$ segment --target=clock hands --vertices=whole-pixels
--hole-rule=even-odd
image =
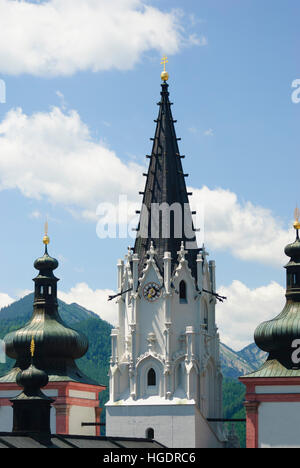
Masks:
[[[153,297],[156,293],[156,290],[153,288],[151,288],[148,293],[148,298],[149,298]]]

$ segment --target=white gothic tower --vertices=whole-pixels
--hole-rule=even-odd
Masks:
[[[143,202],[135,245],[133,249],[129,249],[124,261],[118,261],[118,302],[119,320],[118,327],[112,330],[112,352],[110,368],[110,398],[106,406],[106,432],[108,436],[148,437],[153,438],[168,447],[224,447],[222,423],[207,420],[222,418],[222,378],[219,353],[219,337],[215,321],[216,288],[215,273],[215,262],[207,261],[205,247],[197,248],[195,233],[188,197],[181,160],[172,115],[166,74],[163,81],[156,130],[150,161],[143,198]]]

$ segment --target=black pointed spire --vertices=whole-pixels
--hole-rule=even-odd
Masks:
[[[196,278],[196,257],[198,253],[185,179],[186,175],[183,171],[178,144],[178,139],[176,135],[169,97],[168,83],[162,83],[161,99],[159,103],[159,111],[151,156],[143,198],[143,206],[140,218],[138,235],[135,243],[134,252],[138,254],[140,258],[139,270],[141,271],[145,262],[152,240],[157,253],[156,258],[159,268],[162,269],[164,252],[171,252],[173,268],[177,261],[178,253],[183,240],[187,253],[186,257],[193,274]],[[182,219],[179,214],[170,210],[170,217],[163,214],[158,215],[157,206],[152,204],[164,205],[171,208],[174,203],[180,208]]]

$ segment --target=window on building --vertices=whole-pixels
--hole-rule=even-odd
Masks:
[[[156,386],[156,374],[153,368],[151,368],[148,373],[147,380],[148,387],[149,386]]]
[[[43,294],[44,292],[44,287],[42,286],[40,286],[40,294]]]
[[[185,281],[182,280],[179,285],[179,293],[180,303],[187,303],[187,290]]]
[[[152,428],[148,428],[146,431],[146,438],[153,440],[154,438],[154,429]]]
[[[183,374],[182,363],[179,363],[178,367],[177,368],[177,386],[180,387],[181,387],[183,383],[182,374]]]
[[[208,309],[206,303],[204,303],[204,308],[203,321],[204,329],[207,330],[208,328]]]
[[[52,293],[52,288],[50,285],[48,288],[48,295],[51,295]]]
[[[297,284],[297,275],[295,272],[293,275],[293,285],[296,286]]]

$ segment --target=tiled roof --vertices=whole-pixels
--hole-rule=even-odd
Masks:
[[[243,378],[258,378],[279,377],[300,377],[300,369],[289,369],[283,366],[280,362],[275,359],[270,359],[265,362],[260,369],[254,372],[247,375],[243,376]]]
[[[37,437],[26,434],[2,433],[0,431],[0,448],[101,448],[103,449],[124,448],[128,449],[133,448],[147,448],[151,449],[164,448],[164,446],[154,440],[137,438],[107,437],[78,436],[76,435],[59,435],[55,434],[51,435],[51,442],[47,443],[43,442]]]

